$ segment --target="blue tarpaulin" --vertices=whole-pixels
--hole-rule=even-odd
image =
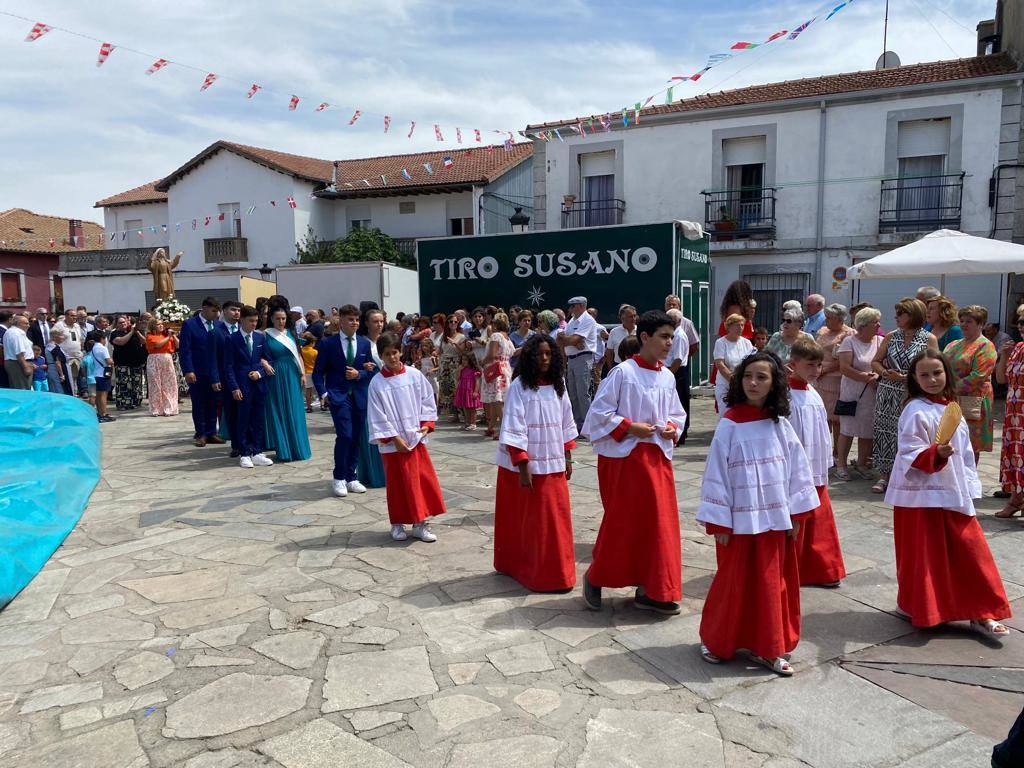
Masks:
[[[87,403],[66,395],[0,389],[0,609],[10,602],[36,575],[82,516],[91,493],[99,481],[101,441],[96,413]]]

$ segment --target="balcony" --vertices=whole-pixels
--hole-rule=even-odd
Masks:
[[[964,172],[956,174],[882,179],[881,185],[879,233],[928,232],[938,229],[960,229]]]
[[[59,261],[60,272],[117,271],[146,270],[148,261],[155,249],[161,247],[167,249],[167,245],[154,245],[141,248],[133,248],[68,252],[60,254]]]
[[[247,244],[247,239],[239,237],[229,237],[225,238],[216,238],[204,239],[204,259],[206,264],[243,263],[248,263]]]
[[[607,226],[622,224],[623,215],[626,204],[624,200],[617,199],[577,201],[562,204],[562,229],[585,227]]]
[[[753,239],[762,240],[770,240],[775,238],[776,230],[776,188],[768,187],[746,187],[730,190],[704,191],[705,203],[705,228],[715,242]]]

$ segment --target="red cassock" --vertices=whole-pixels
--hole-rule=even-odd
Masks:
[[[709,524],[706,528],[709,534],[730,533],[729,545],[716,544],[718,569],[705,602],[699,633],[702,641],[712,653],[723,659],[731,659],[738,649],[745,649],[755,655],[773,660],[795,649],[799,641],[801,625],[799,571],[796,544],[786,531],[776,530],[753,534],[733,534],[731,529]]]
[[[575,559],[568,484],[564,473],[532,474],[532,489],[520,486],[519,473],[499,466],[496,493],[494,531],[494,569],[513,578],[529,590],[541,592],[568,589],[575,585]]]
[[[595,586],[614,588],[642,586],[649,597],[656,601],[681,601],[681,559],[679,521],[672,464],[656,444],[638,443],[627,458],[598,457],[598,478],[604,513],[587,578]]]
[[[417,524],[432,516],[440,515],[446,511],[436,472],[425,445],[419,443],[409,453],[381,453],[385,472],[387,501],[390,524]]]
[[[910,616],[913,626],[928,627],[947,622],[980,619],[1002,620],[1012,615],[1001,578],[976,516],[939,508],[894,506],[894,534],[898,587],[897,606]],[[934,445],[919,454],[911,466],[933,474],[946,463],[935,454]]]
[[[845,577],[846,573],[832,507],[826,486],[816,486],[821,506],[807,513],[792,517],[800,523],[796,545],[799,568],[799,581],[801,585],[816,585],[839,581]]]

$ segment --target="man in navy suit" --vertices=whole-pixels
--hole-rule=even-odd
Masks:
[[[224,444],[224,440],[217,436],[217,396],[213,389],[213,370],[216,366],[215,351],[214,326],[220,311],[220,304],[215,298],[208,297],[203,300],[201,312],[183,322],[179,337],[179,361],[187,384],[192,405],[192,414],[195,430],[194,440],[197,447],[204,447],[207,443]]]
[[[236,405],[235,429],[232,436],[240,454],[240,467],[271,466],[274,462],[263,454],[265,429],[265,410],[266,388],[265,376],[274,374],[267,356],[264,334],[255,330],[258,320],[258,314],[254,307],[246,306],[241,309],[240,330],[228,337],[225,354],[225,385]]]
[[[240,456],[237,442],[234,437],[235,421],[237,414],[237,405],[229,390],[225,386],[227,353],[229,337],[240,330],[240,314],[243,306],[240,302],[229,300],[222,304],[222,319],[215,322],[214,331],[215,350],[214,355],[215,363],[210,374],[213,380],[212,388],[218,395],[217,401],[220,406],[220,428],[217,434],[221,437],[228,436],[231,440],[231,457],[236,458]]]
[[[371,374],[365,367],[366,362],[373,363],[369,339],[356,334],[359,323],[359,309],[352,305],[345,305],[339,309],[341,330],[339,334],[324,338],[320,343],[313,373],[314,385],[322,400],[329,405],[336,432],[336,439],[334,453],[333,491],[336,496],[345,497],[349,492],[366,493],[366,487],[356,479],[359,440],[366,421],[368,390]]]

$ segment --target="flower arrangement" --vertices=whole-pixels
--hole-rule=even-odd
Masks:
[[[164,322],[174,322],[179,323],[183,322],[191,316],[192,310],[185,304],[179,301],[173,295],[165,299],[161,300],[154,309],[154,316]]]

